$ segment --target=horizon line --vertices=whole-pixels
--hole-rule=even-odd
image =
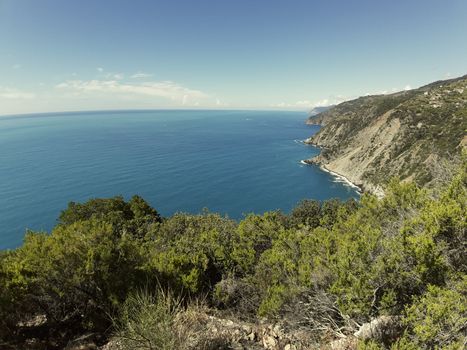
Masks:
[[[40,112],[19,113],[7,114],[0,114],[0,118],[17,117],[22,117],[61,114],[95,113],[116,112],[139,112],[162,111],[254,111],[277,112],[299,112],[308,113],[316,107],[311,108],[306,110],[302,109],[260,108],[133,108],[111,109],[67,110],[60,111]]]

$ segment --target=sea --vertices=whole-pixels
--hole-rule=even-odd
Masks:
[[[43,114],[0,117],[0,249],[11,249],[20,246],[26,230],[50,232],[55,225],[61,210],[65,209],[70,201],[83,202],[89,199],[121,195],[128,199],[135,194],[142,196],[165,217],[177,212],[200,213],[207,209],[238,220],[250,213],[261,213],[278,209],[287,213],[302,199],[326,200],[332,198],[346,199],[360,197],[356,190],[338,178],[316,166],[304,164],[300,161],[319,154],[319,149],[301,142],[319,130],[318,126],[305,125],[306,113],[278,111],[148,110],[144,111],[110,111]]]

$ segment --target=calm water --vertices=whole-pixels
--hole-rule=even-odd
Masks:
[[[16,247],[20,244],[26,228],[51,231],[60,212],[71,201],[84,201],[93,197],[107,197],[120,194],[127,198],[134,194],[142,195],[164,216],[179,211],[198,213],[205,207],[213,211],[224,213],[233,218],[241,218],[245,213],[254,212],[260,213],[278,208],[287,212],[300,200],[306,198],[321,199],[358,197],[356,192],[315,167],[300,164],[300,160],[317,154],[319,150],[299,142],[317,131],[317,127],[305,126],[306,114],[297,112],[205,111],[127,111],[123,112],[96,112],[6,117],[0,117],[0,249]]]

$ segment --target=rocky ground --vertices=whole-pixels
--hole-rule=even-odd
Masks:
[[[398,317],[382,316],[362,326],[352,335],[337,337],[330,335],[328,341],[319,343],[308,329],[292,329],[282,322],[271,323],[264,320],[255,324],[226,318],[221,318],[204,313],[199,315],[199,328],[202,329],[204,341],[210,344],[204,344],[203,349],[260,350],[296,350],[313,349],[336,350],[349,350],[356,349],[359,341],[373,339],[381,340],[397,338],[401,333],[401,328]],[[96,334],[86,334],[72,341],[66,349],[71,350],[124,350],[119,339],[115,338],[102,346],[96,345]],[[186,349],[198,349],[195,339],[192,345]]]

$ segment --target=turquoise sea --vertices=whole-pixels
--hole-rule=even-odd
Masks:
[[[320,153],[317,149],[299,142],[317,131],[318,127],[305,125],[306,114],[298,112],[242,111],[203,111],[158,110],[154,111],[82,112],[0,117],[0,249],[13,248],[21,244],[26,229],[51,231],[60,212],[71,201],[83,201],[95,197],[108,197],[121,194],[126,198],[138,193],[152,204],[161,214],[167,216],[179,211],[198,213],[205,208],[239,219],[249,212],[262,213],[276,208],[288,212],[300,199],[358,198],[358,192],[316,167],[303,164],[299,161]]]

